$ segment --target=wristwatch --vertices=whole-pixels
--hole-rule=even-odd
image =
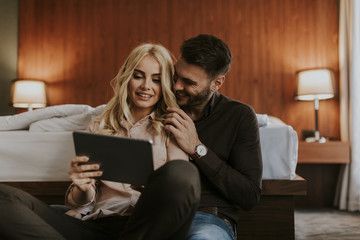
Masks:
[[[190,159],[192,160],[196,160],[206,155],[208,150],[207,149],[205,145],[201,144],[195,147],[195,151],[194,153],[190,155]]]

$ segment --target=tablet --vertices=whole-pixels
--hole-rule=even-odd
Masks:
[[[135,185],[145,185],[149,177],[154,172],[152,149],[151,141],[141,140],[122,137],[105,135],[82,132],[73,132],[73,136],[75,151],[77,156],[81,156],[84,155],[89,157],[89,163],[100,163],[100,168],[103,172],[103,176],[97,177],[97,179],[127,183]]]

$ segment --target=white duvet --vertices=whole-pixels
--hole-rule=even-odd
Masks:
[[[68,170],[71,158],[75,155],[72,136],[72,131],[84,130],[92,119],[101,114],[105,105],[101,105],[95,108],[85,105],[59,105],[11,116],[0,117],[0,181],[68,181]],[[289,126],[278,119],[273,117],[269,117],[265,114],[257,114],[257,117],[260,129],[260,139],[263,162],[263,179],[291,179],[295,177],[295,172],[297,161],[298,138],[296,132]]]
[[[95,108],[87,105],[65,104],[67,105],[58,105],[14,115],[8,116],[4,116],[0,117],[0,131],[18,130],[29,129],[29,131],[52,131],[56,132],[61,131],[67,131],[84,130],[88,125],[93,118],[101,114],[102,110],[104,109],[105,105],[101,105]]]
[[[64,105],[58,105],[36,110],[14,115],[0,117],[0,131],[19,130],[26,130],[40,132],[44,131],[48,132],[72,131],[83,130],[87,127],[91,120],[100,115],[106,105],[101,105],[95,108],[88,105],[66,104]],[[264,114],[256,114],[259,127],[266,127],[269,121],[268,115]]]

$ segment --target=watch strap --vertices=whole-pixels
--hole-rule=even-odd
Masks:
[[[193,154],[190,154],[190,159],[192,160],[196,160],[200,158],[201,157],[205,156],[207,153],[207,149],[205,145],[201,144],[199,146],[198,144],[195,148],[195,150]],[[204,155],[200,155],[199,152],[198,154],[199,148],[203,148],[206,149],[205,153]]]
[[[194,153],[190,155],[190,159],[192,160],[196,160],[200,158],[200,155],[197,153],[196,149]]]

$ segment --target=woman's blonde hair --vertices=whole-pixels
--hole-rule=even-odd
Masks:
[[[159,44],[146,43],[140,45],[133,50],[127,58],[125,62],[120,69],[116,77],[111,82],[114,91],[114,95],[110,101],[107,104],[103,112],[98,120],[99,122],[99,127],[98,132],[105,134],[114,134],[120,130],[120,119],[124,118],[129,121],[130,124],[134,124],[130,110],[131,106],[131,103],[128,96],[128,84],[133,76],[134,70],[145,56],[152,56],[157,60],[160,66],[161,74],[161,83],[162,95],[159,101],[154,107],[155,116],[152,122],[152,125],[157,134],[162,134],[167,142],[169,136],[163,130],[163,123],[165,116],[167,107],[178,107],[175,96],[172,91],[174,67],[172,57],[166,48]]]

